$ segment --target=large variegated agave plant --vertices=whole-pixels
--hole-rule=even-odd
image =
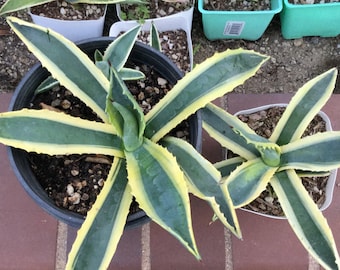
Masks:
[[[287,218],[292,228],[301,242],[310,254],[315,257],[320,264],[327,269],[338,269],[340,264],[339,257],[333,237],[326,220],[304,187],[298,175],[299,170],[311,173],[324,172],[340,167],[340,132],[325,132],[302,138],[300,138],[310,122],[330,97],[334,88],[337,73],[337,69],[332,69],[310,81],[299,90],[290,102],[270,138],[266,139],[258,135],[244,123],[236,117],[211,104],[202,109],[203,127],[208,133],[225,147],[240,156],[215,164],[222,173],[224,178],[223,182],[228,188],[233,203],[236,208],[242,207],[258,197],[270,182],[276,194]]]
[[[183,140],[166,136],[174,127],[214,99],[225,94],[254,74],[267,58],[257,53],[240,49],[217,54],[200,65],[178,82],[168,94],[145,116],[131,95],[122,79],[123,75],[132,78],[135,73],[123,67],[138,31],[134,29],[111,44],[103,54],[96,53],[96,63],[92,62],[77,46],[60,35],[50,30],[9,16],[6,21],[41,62],[51,73],[55,79],[83,101],[102,119],[103,123],[91,122],[53,111],[24,109],[0,114],[0,142],[9,146],[51,155],[60,154],[81,154],[90,153],[111,155],[115,157],[108,177],[102,190],[79,231],[68,260],[67,269],[106,269],[122,234],[132,195],[151,219],[177,238],[193,255],[199,258],[191,223],[191,212],[188,192],[192,192],[210,204],[218,218],[240,238],[240,231],[233,206],[225,185],[219,185],[221,173],[189,144]]]

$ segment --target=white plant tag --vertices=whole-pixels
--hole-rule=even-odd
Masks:
[[[245,25],[245,22],[243,21],[227,21],[224,30],[224,35],[236,36],[240,36],[242,32]]]

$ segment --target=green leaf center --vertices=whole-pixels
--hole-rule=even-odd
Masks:
[[[254,145],[260,152],[262,161],[267,165],[271,167],[278,167],[280,163],[281,153],[280,148],[276,145],[274,144],[269,146],[265,144]]]

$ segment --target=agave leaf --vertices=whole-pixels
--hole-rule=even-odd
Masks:
[[[150,46],[154,48],[155,49],[160,52],[162,51],[161,47],[161,43],[159,37],[158,31],[156,26],[152,20],[150,30]]]
[[[120,76],[123,80],[133,80],[144,79],[145,75],[141,71],[129,68],[124,68],[124,64],[125,64],[131,51],[133,46],[132,46],[135,42],[137,36],[134,34],[133,29],[129,32],[124,33],[121,37],[114,40],[109,46],[106,50],[106,54],[104,55],[98,50],[95,51],[95,57],[94,55],[96,66],[104,73],[107,78],[110,78],[110,67],[113,66],[118,72]],[[119,56],[114,53],[118,51],[120,52]]]
[[[217,53],[202,64],[198,65],[173,87],[171,91],[159,102],[154,106],[146,116],[147,123],[145,133],[146,137],[151,139],[156,142],[194,112],[203,107],[213,100],[231,91],[237,86],[241,84],[250,77],[254,75],[259,68],[268,58],[256,52],[239,49],[237,50],[231,50],[221,53]]]
[[[46,28],[30,23],[21,20],[13,17],[7,17],[7,21],[13,30],[41,62],[43,66],[47,68],[58,81],[76,96],[89,106],[104,122],[108,121],[107,117],[105,113],[106,98],[109,87],[109,82],[105,76],[101,71],[76,45],[59,34]]]
[[[82,226],[78,232],[77,237],[70,251],[66,269],[79,269],[83,270],[102,269],[107,269],[115,252],[124,229],[126,218],[129,212],[129,208],[132,200],[132,196],[130,192],[130,188],[127,182],[127,177],[125,160],[116,158],[113,163],[108,176],[103,188],[98,196],[96,201],[89,212]]]
[[[94,55],[95,62],[99,62],[103,61],[103,57],[104,57],[100,50],[96,49]]]
[[[311,80],[302,87],[298,91],[291,100],[273,132],[270,138],[271,141],[275,142],[279,145],[284,145],[301,137],[308,125],[326,102],[332,94],[335,84],[337,76],[337,70],[333,68]]]
[[[188,179],[189,183],[188,182],[190,191],[200,198],[205,200],[205,197],[211,197],[215,196],[219,183],[221,179],[221,175],[217,169],[208,161],[204,158],[189,144],[183,140],[177,138],[171,137],[166,137],[160,143],[167,148],[167,150],[175,156],[179,165]]]
[[[16,11],[31,7],[46,3],[54,1],[55,0],[7,0],[3,5],[0,10],[0,15],[2,15]]]
[[[111,80],[111,86],[109,96],[109,102],[114,102],[118,103],[127,109],[132,112],[137,122],[138,128],[138,138],[141,140],[143,136],[145,128],[145,123],[144,114],[141,108],[136,101],[129,90],[124,82],[120,77],[115,69],[111,68],[112,73]]]
[[[122,137],[123,135],[124,124],[124,120],[120,112],[114,107],[113,102],[114,102],[113,97],[114,80],[112,78],[110,81],[110,90],[107,97],[106,102],[106,107],[105,111],[107,114],[110,123],[112,124],[116,131],[118,136]],[[111,70],[111,77],[115,75],[113,75],[113,70]]]
[[[225,160],[218,162],[214,164],[215,168],[221,173],[222,178],[225,178],[229,177],[230,173],[233,171],[245,161],[243,158],[239,157],[235,157],[233,158],[229,158]]]
[[[213,138],[219,142],[220,144],[236,154],[249,160],[260,155],[258,151],[253,144],[248,144],[245,139],[240,136],[230,126],[235,126],[240,128],[239,126],[242,122],[232,115],[211,103],[201,109],[201,113],[202,117],[203,127],[209,134]]]
[[[100,69],[105,76],[105,77],[109,79],[110,77],[110,64],[106,61],[96,61],[95,64],[96,65],[98,69]]]
[[[300,179],[293,170],[288,170],[276,174],[271,183],[272,186],[279,199],[280,203],[289,222],[296,235],[307,250],[325,269],[338,269],[340,260],[332,234],[326,220],[316,205],[310,197],[303,185]]]
[[[261,158],[257,158],[249,161],[244,162],[244,163],[235,169],[225,181],[232,199],[233,203],[236,208],[239,208],[249,203],[258,197],[263,190],[265,189],[272,176],[275,174],[276,168],[269,166],[262,162]]]
[[[254,158],[254,155],[257,156],[261,155],[262,159],[267,165],[275,167],[279,165],[280,157],[280,150],[279,146],[258,135],[247,125],[234,116],[224,111],[218,107],[212,104],[208,104],[202,111],[203,126],[207,132],[224,146],[230,150],[248,159]]]
[[[122,68],[118,73],[122,80],[138,80],[146,78],[143,72],[133,69],[127,68]],[[40,94],[49,90],[58,85],[59,85],[59,82],[51,76],[50,76],[42,82],[35,91],[35,95]],[[96,66],[101,69],[104,74],[109,78],[110,68],[109,64],[107,62],[103,61],[98,61],[97,63],[96,61]]]
[[[120,77],[125,81],[132,80],[138,80],[143,79],[145,78],[145,74],[142,72],[138,70],[127,68],[123,68],[118,72]]]
[[[261,156],[264,163],[268,165],[273,167],[277,167],[280,163],[280,159],[281,151],[280,147],[276,144],[261,136],[260,136],[246,124],[244,123],[236,117],[231,117],[230,115],[226,118],[229,125],[232,126],[234,131],[246,140],[247,144],[253,145],[259,152]]]
[[[124,149],[127,151],[133,151],[139,147],[142,143],[143,141],[143,137],[139,137],[138,135],[139,131],[139,127],[136,119],[134,116],[133,112],[132,112],[125,107],[120,104],[116,102],[113,102],[113,106],[118,110],[124,120],[123,123],[123,135],[122,137],[124,145]]]
[[[132,192],[141,207],[151,219],[170,233],[180,241],[196,258],[200,258],[196,245],[192,229],[190,207],[189,196],[183,173],[180,169],[174,157],[164,148],[146,139],[145,138],[143,145],[134,151],[125,153],[127,162],[128,177]]]
[[[118,71],[119,76],[125,81],[134,80],[138,80],[143,79],[145,78],[145,74],[143,72],[133,69],[127,68],[123,68]],[[108,62],[106,61],[98,61],[100,62],[96,62],[96,66],[100,69],[107,78],[109,78],[110,74],[110,66]]]
[[[318,172],[308,171],[299,170],[295,170],[295,171],[299,177],[320,177],[329,176],[330,174],[330,172],[328,171],[322,171]]]
[[[217,169],[208,161],[201,156],[192,146],[185,141],[174,137],[167,137],[161,142],[171,153],[175,155],[180,166],[188,180],[189,188],[195,195],[209,203],[217,216],[225,226],[231,230],[235,235],[241,238],[241,234],[235,210],[228,192],[226,185],[220,185],[221,175]]]
[[[40,94],[47,91],[56,86],[60,83],[51,76],[49,76],[38,86],[34,93],[35,95]]]
[[[110,63],[107,61],[105,61],[103,60],[104,56],[98,49],[96,49],[94,55],[95,64],[103,73],[109,80],[110,76]]]
[[[124,66],[129,56],[138,35],[142,26],[138,25],[125,33],[113,41],[107,48],[104,53],[103,57],[103,61],[109,62],[109,64],[117,70],[120,71]]]
[[[284,170],[290,168],[313,171],[319,171],[323,172],[327,170],[331,170],[340,167],[340,131],[328,131],[330,132],[319,133],[301,139],[288,144],[281,147],[282,151],[280,170]]]
[[[25,109],[18,111],[0,113],[0,142],[4,144],[31,152],[43,153],[52,155],[63,154],[79,154],[90,153],[110,155],[124,157],[121,139],[117,136],[112,126],[108,124],[85,120],[62,113],[46,110],[32,110]]]
[[[215,196],[213,200],[211,200],[210,204],[212,208],[214,211],[215,215],[236,237],[240,239],[242,238],[242,233],[239,224],[235,209],[230,195],[227,186],[224,184],[219,186],[221,191],[217,191]]]

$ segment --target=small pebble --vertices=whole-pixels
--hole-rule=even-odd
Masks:
[[[300,47],[303,43],[303,38],[298,38],[300,39],[295,39],[293,42],[294,46],[296,47]]]
[[[104,179],[100,179],[98,182],[98,184],[101,188],[104,184]]]
[[[66,15],[66,11],[65,8],[61,7],[63,8],[60,8],[60,14],[65,15]]]
[[[75,193],[70,197],[68,197],[68,201],[73,204],[76,205],[74,204],[79,204],[81,199],[81,195],[80,194],[76,192],[77,193]]]
[[[68,184],[67,186],[67,190],[66,191],[69,196],[73,195],[74,193],[74,186],[73,188],[72,184]]]
[[[69,109],[71,106],[71,102],[70,101],[65,99],[65,100],[62,101],[60,105],[61,105],[63,109]]]
[[[86,201],[91,197],[87,194],[85,193],[81,196],[81,200]]]
[[[157,83],[158,81],[158,85],[163,86],[167,84],[167,80],[163,78],[159,77],[158,76]]]
[[[74,176],[80,175],[79,174],[79,170],[75,169],[72,169],[71,171],[71,175]]]
[[[267,196],[266,198],[265,196],[265,201],[271,204],[273,204],[274,200],[274,198],[269,196]]]

